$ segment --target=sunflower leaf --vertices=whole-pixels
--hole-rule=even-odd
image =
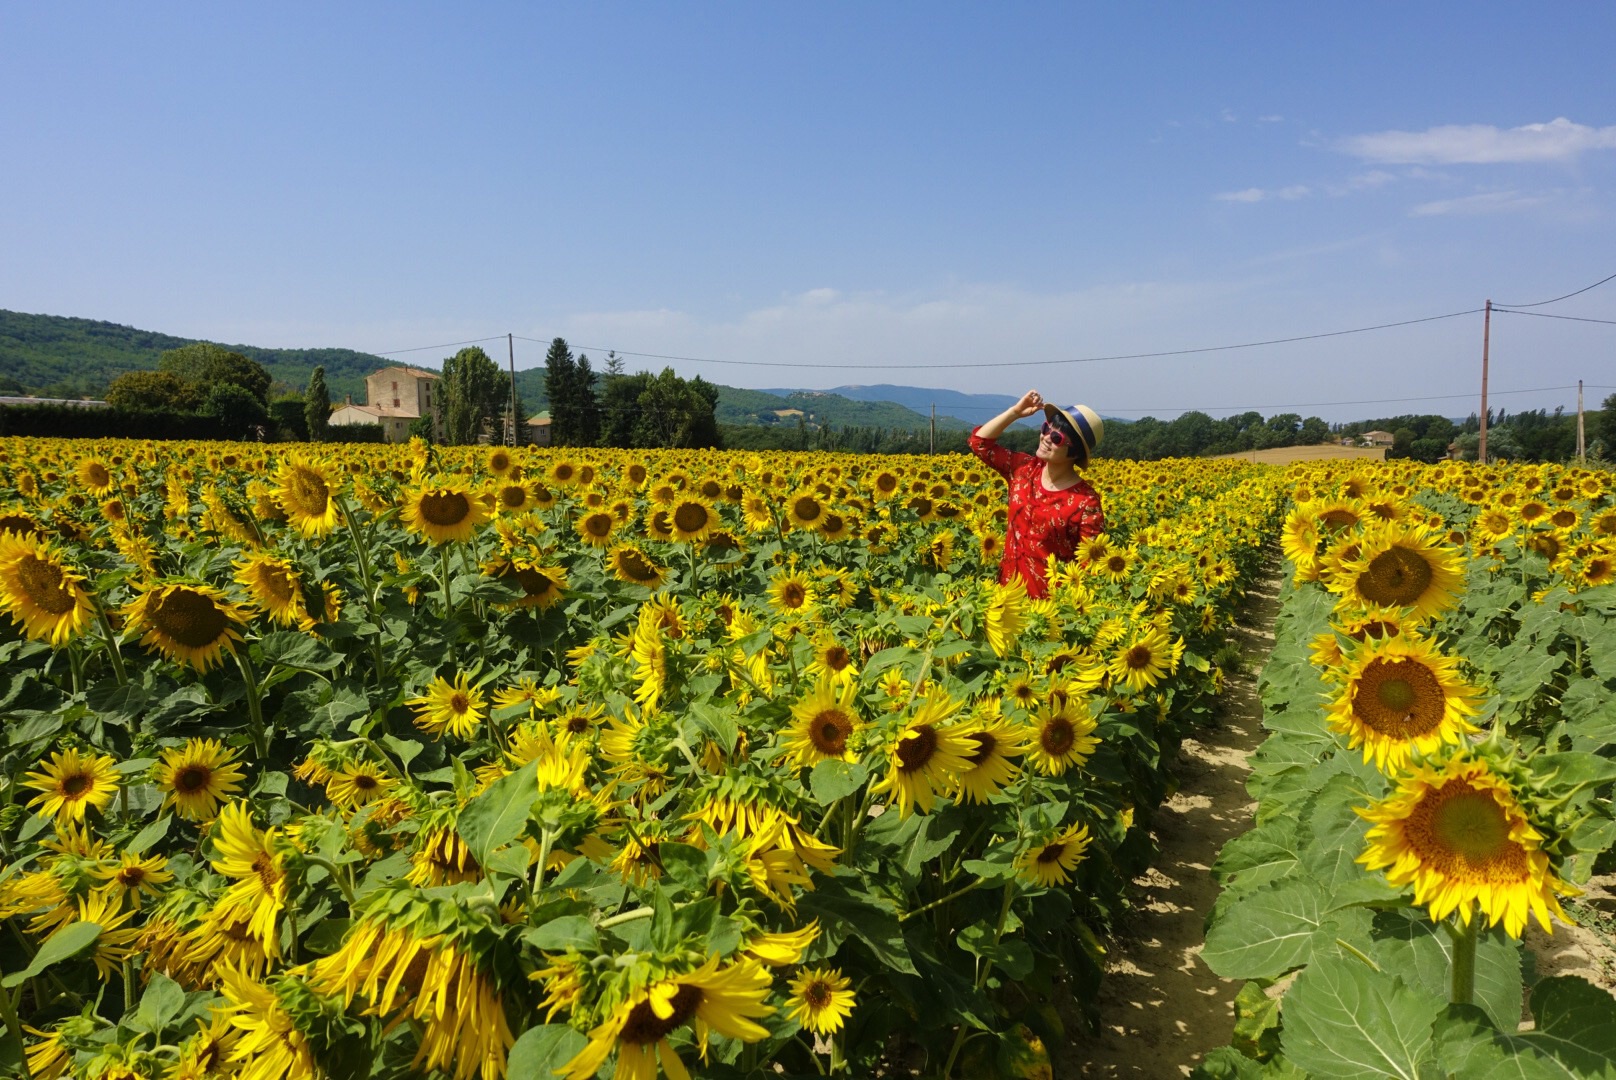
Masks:
[[[1357,960],[1323,954],[1305,969],[1286,993],[1282,1006],[1283,1028],[1281,1039],[1284,1054],[1309,1074],[1334,1080],[1381,1080],[1386,1077],[1415,1080],[1436,1076],[1430,1026],[1444,1004],[1442,998],[1420,987],[1410,987],[1398,976],[1376,971]]]
[[[828,806],[861,789],[868,777],[868,769],[860,762],[849,763],[841,760],[832,759],[817,762],[810,775],[810,787],[816,801],[822,806]]]
[[[1506,1080],[1562,1080],[1570,1077],[1616,1079],[1616,998],[1580,978],[1566,976],[1546,979],[1533,988],[1530,1004],[1537,1024],[1534,1031],[1501,1030],[1491,1024],[1485,1012],[1476,1006],[1450,1005],[1437,1018],[1432,1028],[1441,1066],[1455,1075],[1497,1077]]]
[[[28,979],[40,974],[52,965],[75,956],[93,944],[101,934],[102,926],[93,922],[79,921],[68,924],[45,941],[28,965],[22,970],[5,975],[0,981],[0,987],[8,989],[15,987]]]
[[[538,793],[537,780],[538,759],[534,759],[517,771],[499,779],[467,805],[457,821],[457,829],[479,864],[486,864],[493,851],[520,836],[526,828],[533,802]]]
[[[588,1044],[584,1035],[566,1024],[546,1024],[528,1028],[511,1048],[507,1061],[506,1080],[553,1080],[554,1075]]]

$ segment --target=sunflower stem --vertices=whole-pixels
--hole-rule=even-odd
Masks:
[[[31,1076],[28,1066],[22,1029],[19,1021],[16,1004],[22,993],[22,987],[18,986],[15,999],[10,991],[0,990],[0,1020],[4,1021],[8,1038],[16,1045],[16,1060],[20,1068],[20,1076],[25,1080],[30,1080]]]
[[[908,911],[898,915],[897,921],[901,923],[913,917],[926,913],[974,890],[984,884],[984,879],[977,878],[966,885],[920,907]]]
[[[97,598],[93,598],[92,602],[95,608],[98,621],[107,646],[108,652],[117,682],[121,685],[127,685],[128,677],[117,640],[117,636],[112,627],[109,616]]]
[[[1450,1002],[1456,1004],[1472,1004],[1474,999],[1475,957],[1480,925],[1479,913],[1473,913],[1467,921],[1461,915],[1447,925],[1453,941],[1453,951],[1451,963],[1451,977]]]
[[[310,854],[306,854],[301,857],[310,864],[324,869],[342,894],[352,913],[356,903],[356,895],[353,885],[341,868],[322,856]]]
[[[606,929],[629,922],[652,917],[655,909],[647,906],[634,909],[608,918],[597,924],[597,929]]]
[[[232,649],[246,685],[245,695],[249,711],[250,734],[255,750],[261,761],[267,760],[269,753],[269,742],[264,722],[261,695],[257,678],[251,661],[244,649]]]
[[[359,571],[365,594],[367,612],[376,628],[376,636],[372,643],[378,686],[383,684],[385,664],[381,640],[381,621],[368,548],[361,538],[351,511],[344,498],[337,496],[336,501],[356,553]]]
[[[554,830],[546,828],[541,831],[540,851],[538,861],[534,871],[533,892],[536,899],[543,886],[544,879],[555,836]]]
[[[75,642],[69,644],[67,648],[72,686],[72,692],[76,695],[84,692],[84,677],[82,657],[78,646]]]
[[[444,612],[443,616],[446,624],[451,621],[453,614],[453,607],[450,591],[450,557],[448,549],[451,542],[447,541],[439,545],[440,567],[440,580]]]

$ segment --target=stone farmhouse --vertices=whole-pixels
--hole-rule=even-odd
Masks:
[[[333,411],[329,422],[334,425],[365,424],[381,424],[387,442],[408,441],[410,425],[421,416],[431,416],[435,440],[441,440],[443,433],[441,378],[436,372],[400,366],[379,369],[366,378],[367,404],[355,404],[350,400]]]

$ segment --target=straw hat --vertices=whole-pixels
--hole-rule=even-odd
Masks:
[[[1074,457],[1079,465],[1087,466],[1092,453],[1103,440],[1104,428],[1103,419],[1093,410],[1085,405],[1074,405],[1066,410],[1052,404],[1044,404],[1044,411],[1047,421],[1064,430],[1074,441],[1072,447]]]

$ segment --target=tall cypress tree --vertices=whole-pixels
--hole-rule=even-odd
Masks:
[[[574,391],[577,380],[577,366],[565,339],[557,337],[552,342],[546,356],[545,388],[550,403],[551,427],[551,440],[553,445],[574,445],[577,424]]]
[[[329,420],[331,412],[331,401],[323,366],[316,366],[311,376],[304,395],[304,416],[310,441],[325,441],[328,435]]]

